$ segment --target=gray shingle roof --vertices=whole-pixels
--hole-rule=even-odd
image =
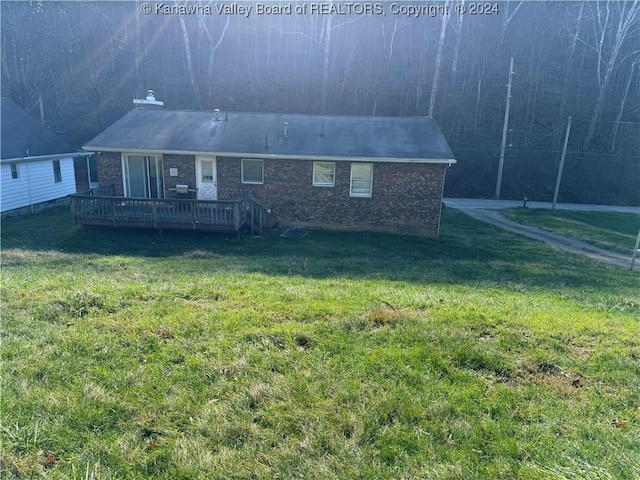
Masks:
[[[214,111],[176,111],[160,109],[136,109],[131,111],[84,146],[85,150],[100,151],[135,151],[175,153],[203,153],[301,158],[333,158],[408,161],[431,161],[438,162],[453,161],[454,157],[442,133],[433,119],[426,117],[378,117],[314,115],[220,112],[216,121]],[[288,136],[284,134],[284,122],[288,123]]]
[[[8,98],[1,98],[0,118],[1,128],[1,159],[16,159],[26,157],[66,154],[77,152],[61,138],[42,125]]]

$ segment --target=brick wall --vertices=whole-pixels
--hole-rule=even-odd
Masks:
[[[373,192],[371,198],[350,197],[350,176],[351,162],[336,162],[335,187],[312,187],[313,162],[305,160],[264,159],[264,185],[241,184],[241,159],[218,157],[218,194],[220,199],[233,199],[250,192],[269,205],[276,223],[280,226],[312,226],[337,229],[372,230],[437,237],[445,166],[434,164],[396,163],[373,163]]]
[[[176,198],[176,193],[170,189],[175,189],[176,184],[188,184],[190,189],[196,188],[195,155],[190,155],[163,154],[163,166],[165,189],[165,198]],[[174,177],[170,176],[170,168],[176,168],[179,175]],[[195,198],[195,194],[191,194],[189,198]]]
[[[97,156],[97,165],[100,181],[100,185],[104,186],[114,184],[114,194],[117,196],[124,196],[123,186],[122,169],[121,152],[100,152]]]
[[[241,183],[241,162],[240,158],[217,157],[218,199],[231,200],[239,198],[250,192],[271,208],[270,223],[281,227],[292,226],[311,226],[334,229],[369,230],[420,235],[434,237],[438,235],[440,211],[446,165],[409,163],[373,163],[373,192],[371,198],[350,197],[350,180],[351,162],[343,161],[335,162],[335,187],[312,187],[313,161],[270,159],[264,159],[264,184],[255,185]],[[175,155],[165,154],[163,159],[165,194],[168,198],[175,197],[175,193],[168,190],[178,184],[187,184],[193,188],[196,184],[195,159],[194,155]],[[98,155],[98,166],[102,185],[115,184],[115,195],[123,195],[121,153],[104,152]],[[170,177],[170,168],[178,168],[178,177]]]

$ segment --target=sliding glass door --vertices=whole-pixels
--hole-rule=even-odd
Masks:
[[[123,158],[123,171],[125,196],[129,197],[150,198],[164,198],[164,185],[162,157],[158,156],[134,155],[125,155]]]

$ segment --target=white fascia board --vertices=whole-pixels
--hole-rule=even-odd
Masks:
[[[223,156],[245,158],[279,159],[294,160],[332,161],[360,162],[373,163],[417,163],[440,164],[445,164],[450,165],[457,162],[455,159],[438,159],[416,158],[371,157],[354,157],[307,155],[300,155],[259,154],[217,153],[216,156]]]
[[[415,163],[442,164],[451,165],[458,162],[454,159],[399,158],[352,157],[308,155],[292,155],[261,153],[220,152],[204,151],[188,151],[182,150],[178,151],[168,150],[138,149],[103,148],[92,146],[91,149],[97,152],[113,152],[133,154],[156,155],[168,154],[185,155],[204,155],[222,157],[269,159],[298,160],[327,161],[342,161],[376,163]]]
[[[0,162],[4,164],[9,163],[16,163],[27,162],[40,161],[62,159],[68,158],[83,157],[92,155],[95,152],[73,152],[69,153],[49,155],[19,157],[4,159],[3,158]]]

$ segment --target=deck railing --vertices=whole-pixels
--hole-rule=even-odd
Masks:
[[[101,186],[88,189],[83,191],[77,192],[77,195],[101,196],[115,196],[115,188],[113,184]]]
[[[233,231],[239,233],[242,226],[249,222],[252,233],[256,230],[261,234],[265,209],[255,198],[249,198],[227,201],[217,201],[182,199],[157,199],[118,197],[112,195],[113,190],[103,186],[98,192],[107,194],[98,195],[95,190],[69,195],[71,210],[75,223],[85,225],[121,226],[163,229],[186,229],[216,231]]]
[[[244,199],[246,207],[245,211],[247,215],[247,221],[251,230],[251,234],[253,235],[255,231],[262,234],[266,215],[269,211],[266,205],[250,193]]]

